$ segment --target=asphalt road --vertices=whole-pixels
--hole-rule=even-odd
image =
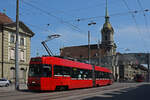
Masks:
[[[35,92],[27,90],[22,84],[21,89],[20,91],[15,91],[13,86],[7,87],[0,87],[0,100],[150,100],[150,84],[146,83],[114,83],[113,85],[101,87],[92,88],[84,89],[79,89],[63,91],[59,91],[49,92],[51,91],[45,92]]]
[[[106,93],[102,94],[107,96],[104,97],[98,96],[95,96],[84,99],[82,100],[150,100],[150,84],[144,84],[137,87],[133,88],[129,89],[131,88],[123,89],[122,89],[118,91],[114,91],[110,93]]]

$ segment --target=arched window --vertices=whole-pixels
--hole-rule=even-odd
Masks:
[[[15,43],[15,37],[12,33],[10,36],[10,43]]]
[[[15,79],[15,67],[11,67],[10,70],[10,79],[13,80]]]
[[[11,48],[10,51],[10,59],[13,60],[15,59],[15,52],[14,48]]]
[[[24,46],[24,38],[20,38],[20,45],[23,46]]]
[[[15,70],[15,68],[13,67],[11,67],[10,70]]]

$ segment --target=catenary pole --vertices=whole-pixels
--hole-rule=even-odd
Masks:
[[[88,31],[88,60],[91,65],[91,57],[90,59],[91,56],[91,52],[90,47],[91,49],[90,44],[90,31]],[[95,25],[97,23],[95,22],[90,22],[92,23],[88,23],[88,26]]]
[[[100,46],[100,40],[98,40],[98,65],[101,66],[101,59]]]
[[[19,43],[18,42],[19,38],[18,40],[19,32],[19,0],[17,0],[16,3],[16,37],[15,50],[15,89],[18,90],[19,90],[19,67],[18,54],[18,45]]]
[[[88,62],[91,63],[90,58],[90,31],[88,31]]]
[[[150,79],[150,67],[149,66],[150,62],[149,58],[150,60],[149,54],[148,52],[147,56],[147,60],[148,68],[148,80],[147,80],[149,83]]]

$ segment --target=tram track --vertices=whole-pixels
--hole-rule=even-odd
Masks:
[[[124,85],[124,84],[119,86],[115,84],[114,85],[101,87],[94,88],[82,89],[77,89],[65,91],[61,91],[49,92],[33,92],[35,93],[28,91],[21,91],[7,92],[3,92],[5,93],[0,92],[0,98],[2,98],[2,100],[7,100],[7,98],[11,97],[9,98],[13,98],[10,100],[38,100],[36,99],[41,100],[57,99],[58,99],[70,97],[75,96],[80,97],[82,95],[88,95],[86,94],[90,95],[105,91],[113,90],[118,89],[126,89],[130,87],[134,87],[138,85],[139,85],[141,84],[134,85],[136,84],[132,84],[132,86]]]

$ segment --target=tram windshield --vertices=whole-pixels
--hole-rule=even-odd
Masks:
[[[52,73],[51,69],[51,65],[43,64],[31,64],[29,68],[29,76],[32,77],[51,77]]]

